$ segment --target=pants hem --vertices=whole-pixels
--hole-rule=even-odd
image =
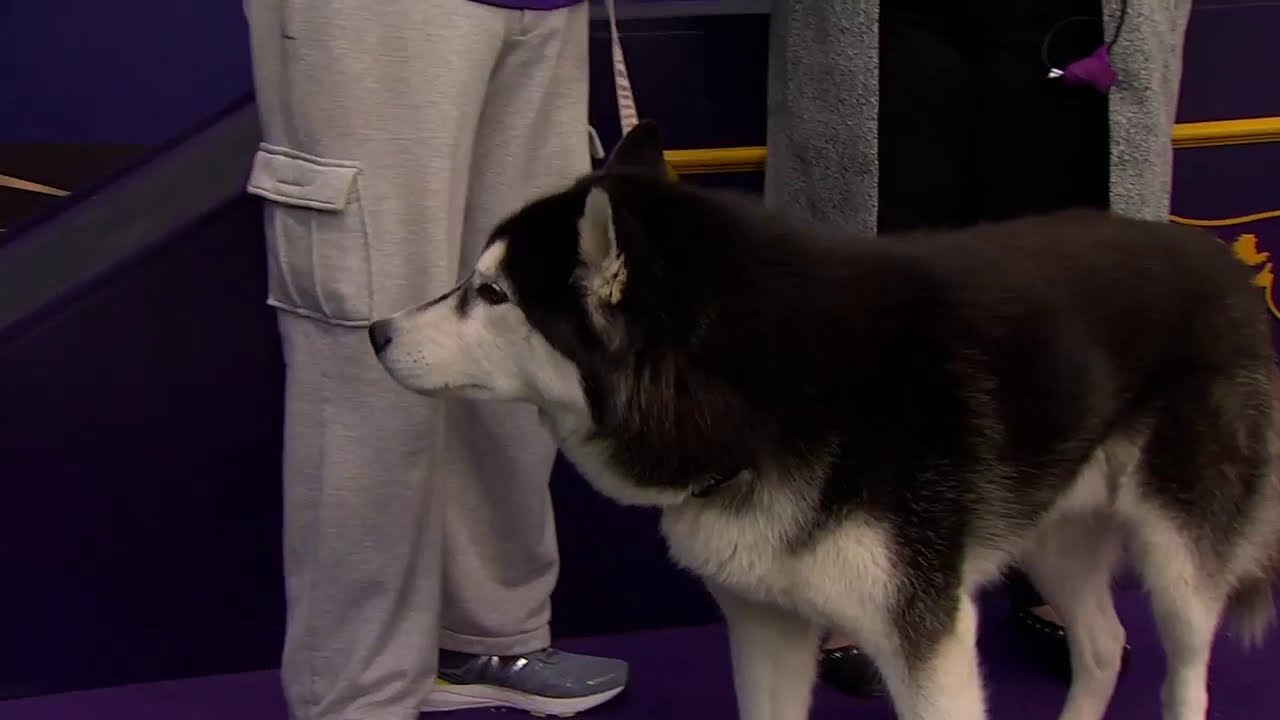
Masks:
[[[549,627],[544,626],[535,630],[512,636],[496,638],[472,636],[441,629],[439,635],[439,646],[450,651],[481,655],[518,655],[544,649],[550,645],[550,632]]]

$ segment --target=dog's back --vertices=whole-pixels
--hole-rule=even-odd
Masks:
[[[1069,211],[966,229],[886,239],[910,247],[937,273],[964,321],[988,330],[1020,311],[1051,327],[1062,324],[1062,332],[1083,332],[1093,349],[1108,352],[1121,364],[1139,363],[1139,369],[1178,362],[1205,363],[1272,362],[1268,322],[1258,289],[1250,284],[1249,270],[1233,258],[1226,246],[1204,231],[1171,224],[1131,220],[1099,211]]]

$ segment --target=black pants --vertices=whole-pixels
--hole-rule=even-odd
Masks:
[[[879,150],[879,226],[881,233],[930,226],[960,226],[1077,206],[1106,207],[1108,200],[1108,134],[1106,97],[1089,87],[1066,87],[1061,80],[1049,80],[1042,52],[1046,36],[1058,25],[1047,47],[1049,61],[1059,67],[1093,52],[1103,40],[1099,0],[894,0],[882,3],[881,32]]]
[[[879,231],[884,233],[930,227],[956,227],[1073,207],[1108,207],[1109,141],[1106,97],[1091,88],[1073,88],[1047,78],[1046,59],[1058,68],[1093,52],[1103,41],[1100,0],[893,0],[882,3],[881,31],[879,149]],[[1021,571],[1009,574],[1010,597],[1015,607],[1033,607],[1044,603]]]

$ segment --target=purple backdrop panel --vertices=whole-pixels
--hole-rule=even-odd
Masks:
[[[1251,214],[1280,208],[1280,142],[1230,146],[1180,149],[1175,152],[1175,165],[1172,210],[1175,215],[1199,219],[1227,218]]]
[[[767,85],[768,17],[763,15],[633,20],[619,24],[639,114],[659,122],[667,148],[701,148],[763,145],[765,138],[765,101]],[[593,24],[591,58],[591,119],[607,150],[620,137],[607,24]]]
[[[6,63],[0,66],[0,85],[6,89],[6,102],[0,105],[0,142],[87,142],[157,144],[184,130],[251,89],[247,33],[239,0],[187,4],[148,0],[120,3],[68,0],[56,3],[0,3],[0,47],[6,48]],[[761,143],[762,131],[738,140],[736,132],[762,128],[767,17],[759,16],[623,21],[642,111],[649,107],[669,124],[664,106],[704,118],[696,122],[723,129],[719,143],[700,137],[676,146]],[[1280,0],[1197,0],[1188,37],[1181,121],[1280,115],[1280,86],[1270,76],[1280,64],[1280,44],[1273,41],[1280,24]],[[599,90],[608,73],[595,73],[594,87]]]
[[[0,2],[0,47],[4,47],[4,62],[0,64],[0,84],[6,94],[0,105],[0,142],[91,142],[151,145],[161,143],[197,124],[252,88],[246,24],[241,0],[212,0],[190,3],[149,0],[104,3],[99,0],[61,0],[57,2]]]
[[[264,303],[265,274],[260,204],[247,198],[209,216],[152,253],[0,344],[0,521],[0,637],[0,696],[271,666],[277,661],[282,615],[279,488],[282,366],[273,315]]]
[[[1184,71],[1178,121],[1190,122],[1280,115],[1280,82],[1276,82],[1276,69],[1280,67],[1280,44],[1275,39],[1280,36],[1280,0],[1201,0],[1195,3],[1187,34]]]
[[[1240,260],[1257,270],[1254,282],[1259,286],[1259,299],[1266,302],[1275,320],[1272,332],[1277,348],[1280,348],[1280,290],[1276,289],[1277,262],[1280,258],[1280,142],[1177,150],[1172,208],[1174,215],[1199,224],[1209,224],[1208,229],[1231,246]]]

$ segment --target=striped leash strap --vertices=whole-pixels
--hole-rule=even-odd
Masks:
[[[608,19],[610,35],[611,65],[621,133],[620,138],[624,136],[639,123],[639,114],[629,76],[628,68],[617,23],[616,0],[604,0]],[[600,159],[606,156],[598,135],[594,129],[590,128],[593,156]],[[679,177],[668,160],[667,167],[669,176],[675,181]]]

